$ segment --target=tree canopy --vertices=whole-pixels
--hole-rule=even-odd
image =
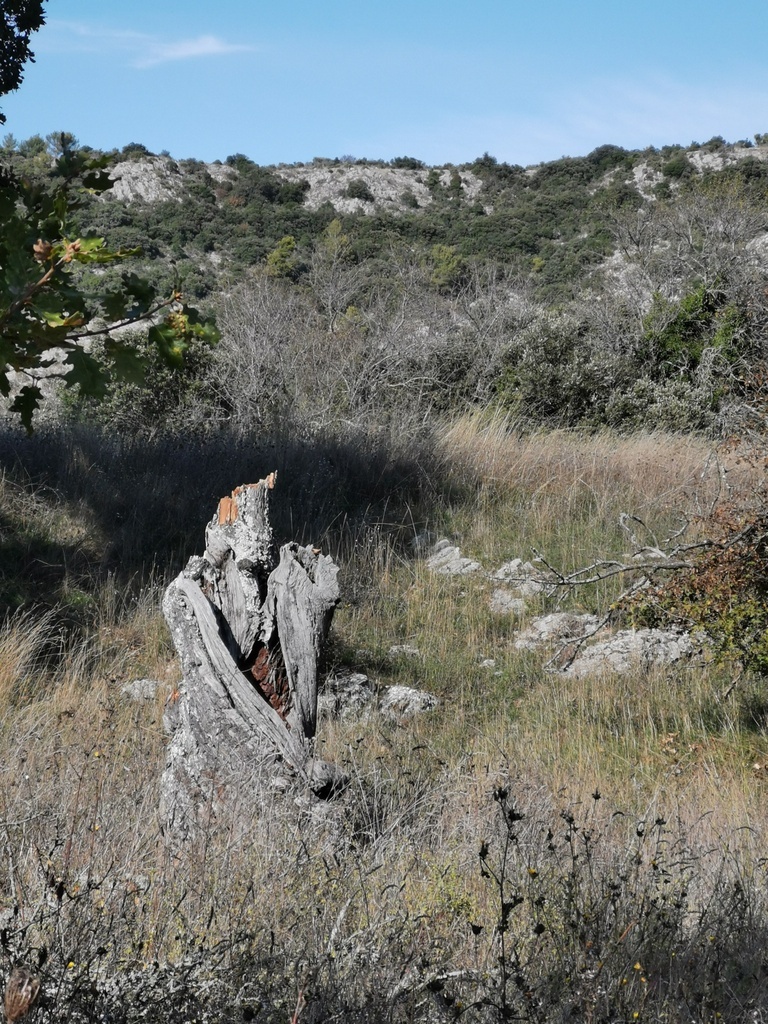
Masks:
[[[4,0],[0,14],[0,95],[4,95],[17,89],[21,82],[25,63],[34,60],[34,55],[30,47],[30,35],[40,29],[45,21],[43,6],[46,0]],[[0,123],[5,123],[7,117],[0,111]]]
[[[13,398],[10,408],[30,431],[33,416],[43,397],[42,378],[57,377],[88,395],[103,397],[111,378],[140,379],[146,360],[118,329],[147,321],[150,338],[169,362],[179,363],[192,336],[214,342],[216,333],[212,325],[202,322],[196,311],[184,306],[178,287],[163,297],[149,282],[132,273],[123,274],[118,282],[95,297],[86,292],[84,271],[95,264],[117,263],[139,253],[137,248],[113,248],[97,232],[78,233],[73,226],[73,215],[87,195],[103,192],[113,185],[106,169],[110,159],[75,149],[76,139],[63,131],[42,145],[41,157],[49,164],[47,173],[34,181],[14,171],[10,164],[0,165],[0,395]],[[24,62],[31,58],[30,35],[44,23],[43,0],[6,0],[0,20],[0,95],[16,89],[21,79]],[[89,351],[89,340],[100,336],[109,359],[109,368]]]

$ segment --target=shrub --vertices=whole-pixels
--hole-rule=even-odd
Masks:
[[[711,407],[734,385],[734,369],[738,360],[749,351],[751,332],[747,314],[739,303],[729,301],[726,291],[701,284],[675,303],[655,294],[651,309],[642,322],[644,330],[638,353],[640,361],[654,379],[661,381],[672,378],[699,385],[708,377],[709,397],[705,404]],[[715,381],[709,368],[714,365],[719,378]]]
[[[623,358],[592,344],[585,321],[566,313],[540,313],[532,323],[511,340],[503,356],[496,384],[496,394],[501,403],[524,417],[531,417],[534,421],[573,425],[583,421],[594,423],[604,422],[606,407],[612,395],[623,386],[628,374],[628,365]]]
[[[69,402],[70,415],[100,424],[114,432],[131,436],[151,435],[161,430],[171,433],[186,433],[195,426],[202,426],[212,413],[210,394],[205,382],[205,376],[212,359],[212,347],[200,339],[191,339],[181,366],[170,366],[142,334],[136,333],[132,343],[147,364],[142,381],[119,380],[112,384],[106,396],[98,402],[80,398]],[[102,354],[100,358],[109,372],[111,360]]]
[[[679,154],[664,164],[662,169],[664,174],[670,178],[679,179],[689,176],[693,173],[693,167],[687,158],[684,154]]]
[[[122,156],[128,159],[139,159],[153,155],[149,149],[144,144],[133,142],[124,146],[121,152]]]
[[[366,181],[359,178],[350,180],[347,186],[346,192],[347,198],[358,199],[367,202],[373,202],[375,197]]]
[[[238,170],[243,171],[255,166],[253,161],[248,157],[240,152],[226,157],[225,164]]]
[[[393,158],[390,162],[390,165],[394,168],[398,169],[417,170],[422,170],[425,166],[424,162],[416,158],[407,156]]]
[[[734,502],[722,503],[700,526],[706,537],[690,569],[677,572],[666,582],[640,595],[628,608],[634,622],[649,625],[675,625],[705,633],[718,659],[736,663],[763,676],[768,676],[768,508],[764,495],[759,495],[758,503],[753,510],[741,508]]]
[[[448,293],[456,289],[463,281],[466,269],[466,263],[455,247],[442,244],[438,244],[432,247],[430,254],[431,271],[430,282],[439,292]]]
[[[713,431],[717,423],[718,389],[720,383],[704,380],[697,383],[678,378],[664,381],[655,381],[642,376],[628,387],[617,391],[608,396],[604,412],[604,420],[607,424],[624,430],[642,428],[676,431]]]

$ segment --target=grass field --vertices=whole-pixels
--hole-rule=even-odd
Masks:
[[[1,444],[5,619],[0,640],[1,960],[40,968],[47,994],[39,1013],[48,1019],[327,1021],[768,1021],[766,854],[768,815],[768,696],[763,679],[715,663],[581,678],[549,672],[546,653],[516,651],[517,620],[489,610],[490,581],[482,576],[451,578],[430,573],[411,542],[420,535],[448,536],[488,568],[537,552],[565,571],[628,551],[620,513],[642,519],[649,543],[661,543],[725,496],[749,496],[760,485],[753,465],[689,436],[527,432],[499,417],[475,417],[404,443],[324,439],[290,444],[283,439],[234,449],[137,451],[64,432]],[[317,742],[323,758],[344,765],[352,781],[345,798],[328,808],[278,796],[260,779],[243,779],[241,802],[219,828],[178,850],[160,834],[156,798],[165,756],[163,705],[178,683],[178,667],[159,609],[163,585],[203,543],[203,528],[221,494],[278,466],[283,495],[275,507],[280,535],[321,541],[342,567],[343,602],[334,622],[327,663],[366,672],[377,685],[410,684],[439,695],[439,709],[413,720],[322,721]],[[532,603],[530,614],[555,607],[603,611],[622,587],[613,581]],[[159,682],[156,697],[135,702],[120,686],[146,676]],[[393,644],[416,646],[416,658],[389,654]]]

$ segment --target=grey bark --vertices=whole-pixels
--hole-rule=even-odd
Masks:
[[[166,712],[166,728],[170,735],[166,768],[161,783],[161,815],[168,834],[182,839],[214,823],[225,806],[231,809],[250,787],[263,786],[269,778],[282,787],[296,781],[320,796],[329,796],[344,786],[342,774],[314,758],[313,743],[317,721],[317,686],[320,655],[339,596],[336,564],[316,549],[287,543],[277,552],[269,519],[269,495],[276,481],[274,474],[255,485],[244,485],[222,500],[206,530],[205,554],[193,557],[165,592],[163,608],[181,664],[182,680]]]

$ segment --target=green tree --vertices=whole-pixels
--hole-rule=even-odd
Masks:
[[[368,202],[373,202],[375,198],[367,182],[360,178],[350,179],[346,190],[346,194],[349,198],[358,199]]]
[[[299,260],[296,254],[297,245],[294,236],[290,235],[281,238],[275,249],[267,255],[267,274],[272,277],[292,279],[296,278],[299,264]]]
[[[416,158],[407,156],[393,158],[390,162],[390,165],[394,168],[398,169],[419,170],[423,169],[425,166],[424,162]]]
[[[457,170],[453,169],[448,186],[448,194],[453,199],[460,199],[462,194],[463,186],[461,177]]]
[[[141,379],[146,362],[133,344],[122,340],[116,330],[141,321],[151,322],[149,337],[169,364],[180,363],[192,337],[215,341],[216,328],[201,321],[196,311],[185,306],[177,289],[162,297],[150,283],[130,273],[113,286],[91,297],[84,288],[84,271],[96,264],[116,263],[138,253],[136,249],[111,248],[103,237],[93,234],[80,235],[73,229],[73,215],[87,194],[102,192],[112,185],[106,170],[109,158],[76,150],[74,137],[61,131],[49,140],[51,149],[60,153],[48,175],[37,180],[17,176],[9,165],[0,165],[0,394],[7,398],[15,392],[10,408],[30,431],[35,411],[43,398],[41,384],[43,377],[59,377],[69,386],[78,386],[81,393],[102,398],[110,381],[117,378]],[[3,45],[0,66],[0,93],[4,94],[18,86],[24,59],[30,56],[29,35],[43,23],[42,2],[5,1],[0,23]],[[88,352],[88,344],[95,337],[101,338],[110,366]],[[61,359],[51,350],[62,350]],[[43,152],[47,144],[40,138]]]
[[[334,333],[337,317],[351,305],[360,284],[360,271],[354,260],[351,238],[343,231],[341,221],[335,217],[328,225],[316,242],[309,270],[309,283],[317,301],[326,314],[329,333]]]
[[[0,95],[5,95],[17,89],[21,82],[25,63],[34,60],[34,55],[30,47],[30,35],[44,25],[45,17],[43,10],[44,0],[4,0],[0,12]],[[7,117],[0,111],[0,123],[5,123]]]
[[[457,252],[455,247],[439,243],[432,247],[430,253],[431,268],[430,283],[439,291],[445,293],[453,291],[460,286],[464,278],[466,267],[464,259]]]
[[[679,154],[664,164],[662,169],[664,174],[670,178],[683,178],[692,174],[692,166],[687,158],[684,154]]]
[[[57,158],[61,156],[66,152],[80,149],[80,143],[74,135],[68,132],[62,131],[49,133],[45,139],[47,151],[52,157]]]

